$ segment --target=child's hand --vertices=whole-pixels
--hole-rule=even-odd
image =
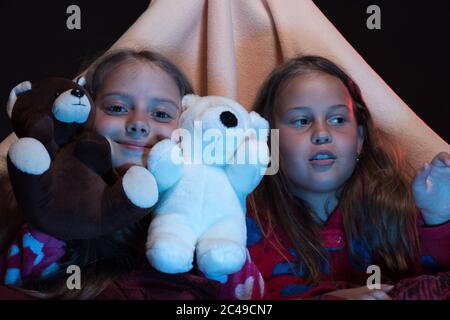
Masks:
[[[386,293],[394,287],[390,285],[381,284],[381,289],[370,289],[366,286],[359,287],[355,288],[338,290],[330,292],[326,294],[349,300],[391,300],[391,297]]]
[[[437,225],[447,222],[450,218],[450,154],[446,152],[442,152],[435,156],[431,163],[425,163],[422,169],[417,173],[412,185],[413,194],[416,206],[422,211],[422,215],[427,225]]]

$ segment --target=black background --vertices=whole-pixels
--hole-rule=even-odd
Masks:
[[[448,24],[450,17],[450,2],[437,0],[412,2],[413,1],[315,0],[316,4],[344,36],[375,70],[412,109],[437,133],[446,141],[450,143],[450,51],[447,45],[450,38],[450,28]],[[5,108],[9,92],[19,82],[57,75],[72,78],[79,72],[82,62],[90,59],[113,44],[132,24],[148,6],[149,0],[137,0],[116,2],[106,1],[52,1],[48,0],[32,1],[0,1],[0,107],[0,141],[11,131]],[[366,26],[367,15],[366,10],[371,3],[381,7],[381,30],[369,30]],[[81,30],[67,30],[66,21],[69,16],[65,11],[70,4],[77,4],[81,9]]]

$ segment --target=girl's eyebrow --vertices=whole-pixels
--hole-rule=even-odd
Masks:
[[[314,108],[307,106],[298,106],[291,108],[288,112],[297,110],[302,111],[310,111]],[[334,105],[328,106],[328,109],[333,109],[344,108],[349,110],[349,107],[345,104],[338,104]]]
[[[150,100],[149,105],[153,105],[161,103],[166,104],[168,104],[176,108],[176,109],[180,108],[178,106],[173,100],[165,98],[152,97],[148,100]]]
[[[119,92],[113,92],[102,96],[101,99],[102,100],[108,97],[116,97],[123,100],[128,104],[132,104],[133,100],[132,96],[128,94]],[[177,105],[173,100],[165,98],[154,97],[150,97],[149,101],[149,105],[154,105],[159,103],[163,103],[168,104],[178,109]]]
[[[116,92],[112,92],[104,95],[100,98],[100,100],[104,100],[106,98],[111,97],[115,97],[125,101],[128,104],[132,104],[132,102],[133,100],[131,96],[125,93]]]
[[[344,104],[336,104],[338,105],[333,105],[328,108],[333,109],[344,108],[348,110],[346,111],[350,111],[350,109],[348,105]]]

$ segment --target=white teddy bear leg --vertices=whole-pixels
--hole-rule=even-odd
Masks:
[[[245,252],[245,247],[238,243],[232,240],[222,239],[218,238],[214,239],[210,238],[204,238],[199,241],[197,248],[197,263],[201,271],[209,278],[222,282],[226,282],[227,278],[226,275],[234,273],[240,270],[244,264],[246,255]]]
[[[197,245],[196,253],[198,268],[209,278],[223,282],[227,280],[226,275],[234,273],[240,270],[244,264],[246,259],[246,233],[245,216],[243,212],[242,215],[231,216],[214,225],[203,234]]]
[[[188,225],[185,217],[178,214],[164,214],[160,213],[155,216],[149,228],[147,244],[146,245],[146,255],[149,261],[154,268],[162,272],[169,273],[179,273],[186,272],[192,269],[193,265],[193,256],[195,248],[196,236]]]
[[[129,200],[135,205],[141,208],[150,208],[157,202],[158,198],[158,191],[157,184],[154,177],[146,168],[138,166],[133,166],[129,168],[123,177],[122,181],[122,185],[125,193]]]
[[[26,137],[20,139],[10,146],[8,151],[8,155],[11,161],[17,169],[25,173],[35,175],[40,175],[49,169],[51,163],[51,159],[49,153],[41,142],[33,138]]]

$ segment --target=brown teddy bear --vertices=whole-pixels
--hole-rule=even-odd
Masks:
[[[16,199],[27,221],[32,227],[64,240],[90,238],[103,235],[136,221],[148,214],[158,198],[158,191],[154,176],[144,167],[132,166],[121,178],[115,174],[112,167],[110,146],[107,139],[93,131],[95,109],[91,97],[83,87],[85,78],[80,78],[76,82],[62,78],[49,78],[36,82],[22,82],[11,91],[7,112],[11,119],[13,129],[19,138],[9,149],[7,158],[8,172]]]

